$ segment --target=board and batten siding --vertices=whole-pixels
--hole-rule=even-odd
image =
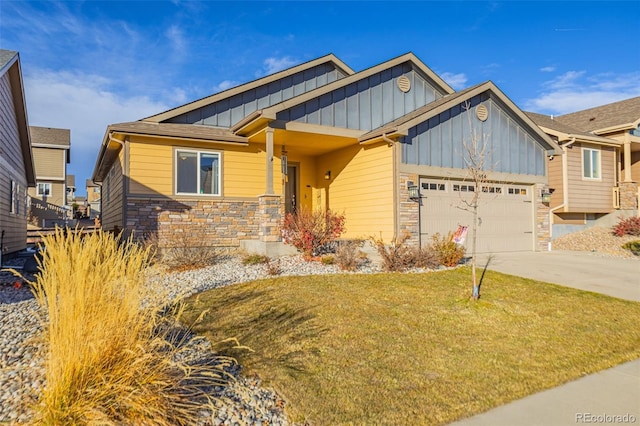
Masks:
[[[180,149],[216,152],[221,153],[222,163],[222,170],[221,188],[223,197],[247,197],[254,198],[264,193],[266,188],[266,155],[264,146],[255,144],[246,147],[211,143],[201,143],[181,144],[175,141],[165,141],[137,136],[131,136],[129,143],[129,194],[160,196],[175,198],[188,198],[193,196],[175,194],[175,150]],[[273,167],[274,171],[273,187],[276,194],[281,194],[281,178],[278,172],[280,168],[280,158],[274,157]]]
[[[117,158],[114,162],[111,168],[103,180],[102,187],[101,224],[103,229],[108,230],[124,230],[123,211],[124,177],[125,152],[121,149]]]
[[[0,220],[0,232],[5,231],[3,243],[5,253],[12,253],[26,248],[27,214],[27,184],[25,167],[21,148],[13,97],[11,90],[8,73],[0,76]],[[13,211],[11,205],[12,181],[18,186],[16,192],[18,208],[15,212],[15,205]]]
[[[329,64],[321,64],[315,67],[287,76],[272,82],[219,101],[187,113],[178,116],[166,121],[172,123],[197,124],[224,127],[230,127],[248,115],[257,110],[266,108],[337,80],[346,76],[345,74]]]
[[[443,96],[438,90],[408,63],[404,63],[327,93],[296,106],[280,112],[276,115],[277,119],[342,128],[365,130],[372,130],[394,120]],[[398,88],[397,78],[403,75],[411,82],[411,89],[405,93]]]
[[[574,212],[597,213],[607,213],[613,211],[612,189],[615,185],[615,149],[611,147],[586,144],[574,144],[572,149],[567,149],[568,197],[568,212]],[[601,164],[601,179],[587,179],[583,177],[582,148],[587,148],[600,150]]]
[[[381,237],[388,243],[394,237],[394,214],[393,195],[394,188],[393,149],[386,144],[378,144],[373,146],[352,146],[320,156],[317,160],[317,181],[320,186],[324,181],[329,187],[327,193],[328,201],[328,206],[332,211],[344,214],[346,219],[345,225],[346,231],[341,237],[346,238],[367,238],[372,236]],[[331,170],[331,180],[325,181],[324,174],[326,170]]]
[[[32,148],[33,153],[36,175],[38,179],[47,180],[59,179],[64,180],[65,178],[66,160],[66,149],[60,149],[37,147]]]
[[[402,162],[406,164],[425,165],[435,167],[465,169],[464,156],[467,148],[475,139],[481,145],[486,144],[487,154],[485,160],[487,170],[500,173],[539,176],[546,176],[546,154],[541,145],[534,140],[520,120],[504,108],[499,101],[486,92],[470,99],[468,105],[457,105],[409,129],[409,134],[401,139],[402,147]],[[488,119],[482,123],[476,116],[476,107],[483,104],[488,110]]]

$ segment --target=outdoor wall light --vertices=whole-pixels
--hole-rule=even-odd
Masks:
[[[541,192],[542,203],[545,204],[549,204],[551,200],[551,192],[542,190],[544,191]]]
[[[407,185],[408,195],[411,200],[418,200],[420,197],[419,189],[418,186],[413,183],[414,182],[409,181]]]
[[[325,172],[324,177],[325,180],[330,180],[331,178],[331,171],[329,170]]]

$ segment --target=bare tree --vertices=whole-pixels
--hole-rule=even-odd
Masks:
[[[492,170],[494,165],[490,164],[491,154],[491,148],[489,142],[489,135],[478,131],[477,127],[473,125],[470,110],[470,105],[467,101],[463,108],[468,112],[469,132],[469,136],[463,142],[463,156],[466,173],[465,181],[469,182],[473,184],[473,189],[469,188],[467,193],[472,192],[471,198],[465,198],[461,196],[461,208],[472,213],[472,222],[470,230],[471,244],[471,257],[472,279],[473,288],[472,297],[475,301],[480,298],[480,284],[477,279],[476,270],[476,255],[479,221],[478,210],[484,195],[490,195],[489,175]]]

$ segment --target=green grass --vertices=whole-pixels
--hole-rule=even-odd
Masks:
[[[185,319],[192,321],[204,311],[210,309],[203,321],[195,325],[195,331],[204,334],[214,343],[233,336],[256,351],[251,352],[220,345],[219,350],[238,359],[248,373],[256,373],[288,401],[287,411],[292,420],[310,422],[315,425],[360,424],[445,424],[582,376],[640,357],[640,303],[625,301],[601,295],[492,272],[486,272],[481,301],[468,300],[471,290],[469,268],[459,269],[422,274],[339,275],[300,277],[280,277],[213,290],[190,298]]]

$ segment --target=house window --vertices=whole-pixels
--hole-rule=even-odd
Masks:
[[[593,149],[587,148],[583,148],[583,177],[589,179],[601,179],[601,163],[600,150]]]
[[[16,182],[12,180],[11,182],[10,201],[10,213],[17,214],[18,205],[17,202],[17,186]]]
[[[99,194],[100,192],[100,187],[94,187],[93,189],[93,193]]]
[[[37,195],[42,196],[50,196],[51,194],[51,183],[38,183],[37,186]]]
[[[216,195],[220,195],[220,153],[182,150],[176,150],[176,193],[181,194]]]

